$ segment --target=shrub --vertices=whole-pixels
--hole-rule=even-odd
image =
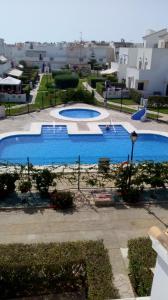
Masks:
[[[109,75],[105,78],[108,78],[106,79],[114,83],[118,83],[118,79],[117,76],[113,75]]]
[[[112,276],[111,267],[107,251],[104,247],[103,242],[99,241],[91,241],[87,242],[80,242],[58,243],[26,245],[20,244],[0,245],[0,292],[1,298],[8,298],[43,295],[57,293],[75,291],[86,290],[86,296],[88,300],[99,300],[113,298],[117,298],[118,294],[112,282]]]
[[[72,73],[72,71],[68,69],[63,69],[65,70],[54,71],[52,72],[52,76],[55,77],[59,75],[71,75]]]
[[[2,197],[2,198],[8,195],[13,192],[14,192],[16,186],[15,185],[16,180],[20,179],[19,178],[19,175],[16,173],[10,174],[12,173],[2,173],[4,174],[0,174],[0,197]]]
[[[152,273],[150,268],[153,268],[155,266],[156,258],[156,254],[152,248],[151,241],[149,238],[140,238],[136,239],[133,239],[129,241],[128,242],[128,252],[129,264],[130,278],[134,289],[136,293],[139,297],[148,296],[150,295],[153,277]]]
[[[94,99],[94,95],[93,95],[89,92],[82,89],[76,89],[78,90],[72,89],[68,89],[67,91],[63,92],[60,96],[63,103],[67,103],[71,101],[78,102],[80,102],[90,104],[94,104],[95,100]]]
[[[139,104],[140,104],[141,97],[141,93],[138,91],[134,89],[131,89],[129,90],[130,94],[130,98],[132,99]]]
[[[55,208],[61,209],[65,210],[63,209],[68,209],[73,207],[74,195],[69,191],[58,191],[56,190],[52,192],[50,198],[51,196],[51,200],[52,206],[53,204]]]
[[[119,82],[113,82],[112,80],[111,85],[112,86],[118,88],[125,88],[126,87],[125,83]]]
[[[101,95],[103,95],[103,93],[105,90],[104,84],[100,82],[97,82],[96,85],[96,91]]]
[[[30,191],[32,186],[31,182],[29,180],[27,181],[22,181],[20,182],[18,187],[21,192],[22,193],[26,193]]]
[[[108,158],[101,158],[99,159],[98,168],[99,172],[106,173],[110,170],[110,159]]]
[[[79,81],[79,77],[76,75],[70,75],[72,74],[68,75],[69,74],[65,75],[59,75],[55,76],[55,79],[56,87],[60,89],[75,88],[78,86]]]
[[[30,91],[31,91],[30,86],[29,84],[28,84],[24,86],[23,89],[23,93],[27,94],[26,95],[27,101],[29,99]]]
[[[36,181],[36,184],[37,188],[43,196],[44,195],[48,195],[48,191],[50,186],[53,186],[54,182],[54,178],[57,176],[47,169],[42,169],[44,170],[38,173],[33,174],[33,179],[37,180]]]
[[[154,107],[152,106],[157,107],[155,106],[163,107],[168,106],[168,96],[149,96],[148,99],[148,106],[150,107]]]
[[[105,82],[105,78],[97,77],[91,77],[89,80],[89,82],[92,88],[96,88],[96,83],[99,82],[104,83]]]
[[[141,190],[139,188],[133,187],[129,187],[131,188],[127,188],[127,189],[122,191],[122,197],[125,202],[134,203],[138,202],[140,198],[140,196]]]

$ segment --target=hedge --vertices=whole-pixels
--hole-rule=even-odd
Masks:
[[[67,91],[60,93],[60,97],[63,103],[67,103],[71,101],[76,102],[80,102],[90,104],[94,104],[95,102],[94,95],[93,95],[89,92],[82,89],[76,89],[78,90],[72,89],[68,89]]]
[[[89,84],[90,84],[92,88],[96,88],[96,83],[100,82],[103,83],[105,82],[105,78],[101,77],[91,77],[89,80]]]
[[[0,245],[0,291],[1,299],[17,297],[44,295],[55,293],[68,292],[79,292],[82,290],[86,290],[86,296],[88,300],[100,300],[108,298],[114,299],[118,297],[118,293],[112,283],[112,273],[108,255],[102,241],[89,241],[87,242],[51,243],[49,244],[38,244],[26,245],[22,244]]]
[[[148,296],[150,295],[152,285],[153,275],[151,269],[155,266],[156,258],[156,254],[152,248],[151,240],[148,238],[136,238],[138,239],[133,239],[128,241],[128,250],[129,266],[130,278],[134,289],[136,293],[139,297]]]
[[[53,71],[52,74],[53,77],[60,75],[68,75],[66,74],[71,75],[72,73],[72,71],[68,69],[63,70]]]
[[[130,94],[130,98],[134,100],[136,103],[140,104],[141,97],[141,93],[139,92],[135,89],[131,89],[129,90]]]
[[[75,88],[78,86],[79,81],[79,77],[76,75],[70,75],[72,74],[68,75],[69,74],[65,75],[64,74],[62,75],[55,76],[55,79],[56,87],[60,89]]]
[[[148,104],[149,108],[151,106],[156,106],[160,105],[158,106],[163,107],[168,106],[168,96],[149,96],[148,99]]]

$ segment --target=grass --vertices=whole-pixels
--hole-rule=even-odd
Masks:
[[[58,91],[55,89],[52,93],[46,84],[50,84],[54,83],[54,78],[53,80],[52,75],[43,75],[38,92],[36,98],[35,104],[28,104],[24,106],[23,105],[19,107],[7,109],[7,115],[14,115],[25,114],[27,113],[36,111],[40,109],[43,109],[51,107],[62,104]],[[129,107],[129,105],[133,105],[137,104],[134,100],[130,99],[123,99],[123,103],[124,105],[128,105],[128,107],[122,107],[122,111],[120,106],[116,105],[115,104],[115,103],[120,104],[121,103],[121,99],[113,99],[108,103],[107,107],[114,110],[121,111],[125,113],[133,114],[136,110]],[[147,116],[148,118],[156,120],[157,118],[157,114],[148,113]],[[82,88],[84,88],[82,83],[87,80],[85,79],[80,79],[79,81],[78,88],[84,89]],[[104,104],[97,101],[96,100],[96,105],[99,106],[104,106]],[[164,109],[165,110],[168,114],[168,109]],[[157,111],[156,109],[152,109],[153,111]],[[162,109],[160,109],[160,112],[162,112]],[[159,115],[159,119],[161,118]]]
[[[39,91],[48,91],[48,89],[47,84],[51,84],[50,85],[54,83],[54,78],[53,80],[52,75],[43,75],[42,79],[40,83]]]
[[[120,107],[120,106],[115,105],[112,103],[108,103],[107,105],[107,109],[108,108],[118,111],[126,113],[131,114],[135,113],[137,110],[127,107],[122,107],[122,111]],[[155,114],[148,113],[147,116],[147,118],[157,120],[157,115]],[[99,106],[104,107],[104,103],[100,103],[99,101],[96,101],[96,105]]]
[[[138,107],[138,104],[132,99],[123,99],[122,101],[123,105],[137,105]],[[121,104],[121,99],[109,99],[108,101],[119,104]]]
[[[0,105],[4,105],[7,109],[9,106],[18,105],[22,103],[14,102],[1,102]]]
[[[168,114],[168,108],[160,108],[159,111],[159,113]],[[158,109],[156,108],[149,107],[148,109],[151,111],[158,112]]]

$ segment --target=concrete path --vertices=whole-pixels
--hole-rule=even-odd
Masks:
[[[37,94],[41,81],[44,74],[39,74],[40,78],[40,79],[36,87],[32,90],[31,90],[30,94],[32,97],[31,104],[34,104],[36,99]]]
[[[109,252],[110,260],[112,264],[114,277],[116,286],[119,290],[121,297],[126,298],[133,297],[133,293],[130,284],[127,273],[121,253],[120,248],[126,248],[128,239],[142,236],[146,236],[148,231],[151,226],[156,225],[163,229],[164,227],[163,223],[168,221],[167,216],[167,208],[155,207],[151,207],[151,213],[142,208],[105,208],[99,209],[86,207],[78,210],[73,213],[65,214],[48,209],[48,210],[37,210],[25,209],[25,211],[0,212],[0,243],[4,244],[11,243],[61,242],[67,241],[103,239],[106,246]]]

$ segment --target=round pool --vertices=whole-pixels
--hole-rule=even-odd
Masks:
[[[59,114],[64,117],[72,118],[83,119],[94,118],[100,116],[100,112],[99,112],[95,110],[89,109],[75,108],[73,109],[65,109],[60,111]]]
[[[50,115],[55,118],[67,121],[72,121],[77,122],[84,121],[82,122],[96,121],[104,119],[108,117],[109,117],[109,112],[106,110],[102,108],[88,105],[82,106],[65,106],[60,108],[54,109],[51,112],[50,110]]]

